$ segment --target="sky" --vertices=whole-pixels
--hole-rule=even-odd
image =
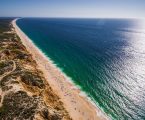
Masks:
[[[89,18],[145,18],[145,0],[0,0],[0,16],[3,17],[64,17],[68,18],[66,17]]]

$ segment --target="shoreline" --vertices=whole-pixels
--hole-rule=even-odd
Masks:
[[[109,119],[100,109],[100,108],[93,104],[87,97],[82,95],[83,92],[79,90],[76,85],[72,82],[70,78],[69,78],[58,68],[57,67],[49,57],[48,57],[37,47],[36,46],[31,39],[27,37],[23,31],[16,25],[16,21],[19,19],[16,19],[12,21],[12,24],[15,29],[16,34],[20,37],[21,41],[26,48],[32,55],[33,58],[36,62],[38,66],[38,70],[39,68],[43,73],[47,81],[50,85],[53,90],[60,98],[63,103],[65,108],[68,112],[70,116],[71,116],[73,120],[104,120]]]

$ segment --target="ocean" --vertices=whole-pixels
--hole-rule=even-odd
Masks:
[[[145,120],[145,23],[143,20],[131,19],[86,19],[44,18],[24,18],[18,20],[17,24],[20,28],[35,44],[44,53],[69,77],[70,77],[75,84],[80,87],[80,89],[86,93],[88,97],[92,99],[96,105],[100,107],[106,114],[114,120]]]

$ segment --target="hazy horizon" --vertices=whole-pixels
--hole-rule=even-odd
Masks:
[[[27,0],[23,1],[17,0],[10,1],[12,0],[1,0],[0,3],[0,9],[1,7],[0,13],[0,17],[38,17],[57,18],[134,18],[136,19],[145,18],[145,1],[143,0],[68,0],[70,1],[66,0],[42,0],[44,1],[37,0]]]

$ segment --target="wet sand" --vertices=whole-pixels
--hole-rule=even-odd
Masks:
[[[59,96],[69,114],[73,119],[74,120],[104,120],[108,119],[106,115],[98,108],[91,103],[86,97],[81,95],[81,91],[71,82],[70,82],[69,78],[62,73],[53,63],[53,62],[46,57],[34,44],[20,29],[16,24],[16,20],[18,19],[16,19],[12,21],[12,24],[15,29],[16,32],[20,38],[22,42],[27,49],[32,55],[33,59],[37,62],[38,68],[39,69],[44,73],[44,76],[47,80],[49,84],[52,88],[55,93]]]

